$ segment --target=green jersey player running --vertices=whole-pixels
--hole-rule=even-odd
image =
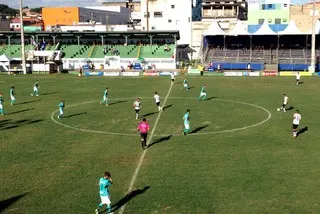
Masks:
[[[108,105],[108,95],[109,91],[108,93],[108,88],[107,86],[104,92],[103,97],[104,98],[100,101],[100,105],[101,104],[105,102],[107,107]]]
[[[105,172],[104,175],[104,177],[100,178],[99,183],[99,192],[101,200],[101,202],[98,206],[98,207],[95,211],[96,214],[99,214],[99,209],[104,205],[108,206],[107,207],[107,213],[109,214],[113,213],[111,211],[111,204],[110,197],[109,188],[112,184],[112,180],[111,175],[109,172]]]
[[[4,95],[0,92],[0,115],[4,115],[4,113],[3,104],[4,100],[2,96]]]
[[[201,88],[200,97],[199,95],[198,100],[200,100],[202,98],[204,100],[208,99],[207,98],[206,89],[206,85],[205,85]]]
[[[65,102],[63,99],[59,104],[58,107],[59,105],[59,113],[58,117],[59,119],[63,117],[64,114]]]
[[[189,89],[187,81],[187,78],[185,78],[183,82],[183,86],[187,92]]]
[[[39,80],[37,80],[34,85],[32,94],[30,95],[33,96],[34,96],[34,94],[37,96],[39,96],[39,89],[38,91],[39,87]]]
[[[190,110],[189,108],[183,117],[184,124],[184,128],[183,135],[187,135],[189,133],[190,129]]]
[[[15,87],[13,85],[10,90],[10,99],[11,107],[13,105],[16,99],[15,98],[15,92],[14,91]]]

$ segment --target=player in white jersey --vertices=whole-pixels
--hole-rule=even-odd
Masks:
[[[282,107],[279,109],[282,109],[284,113],[285,111],[286,113],[286,108],[285,108],[288,103],[289,99],[287,95],[285,94],[283,94],[284,99]]]
[[[298,133],[298,127],[301,120],[301,116],[298,109],[297,111],[296,109],[296,113],[294,113],[293,118],[293,132],[292,130],[293,134],[293,138],[296,138]]]
[[[172,71],[170,75],[171,77],[171,82],[174,83],[175,79],[174,71],[173,73]]]
[[[300,83],[301,74],[298,72],[296,74],[296,85],[299,85]]]
[[[141,108],[140,98],[137,98],[135,102],[134,101],[133,106],[135,110],[136,115],[136,119],[138,119],[139,115],[139,112]]]
[[[158,112],[159,111],[163,110],[160,104],[160,97],[157,93],[156,91],[154,96],[155,102],[158,108]]]

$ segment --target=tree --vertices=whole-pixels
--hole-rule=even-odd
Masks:
[[[2,14],[14,16],[19,12],[18,10],[11,8],[6,5],[2,4],[0,4],[0,13]]]
[[[31,8],[30,11],[31,12],[37,13],[41,13],[42,11],[42,7],[37,7],[39,8]]]
[[[22,16],[26,16],[26,13],[24,12],[22,12]]]

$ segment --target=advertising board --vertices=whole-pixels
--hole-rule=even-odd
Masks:
[[[140,74],[140,72],[124,72],[123,71],[122,76],[132,77],[135,76],[139,76]]]
[[[104,72],[85,72],[85,76],[103,76],[104,74]]]
[[[188,73],[191,74],[200,74],[200,70],[198,69],[194,69],[190,68],[192,69],[188,69]]]
[[[263,71],[262,76],[277,76],[278,74],[278,72],[276,71],[272,71],[274,72],[264,72]]]
[[[118,72],[104,72],[104,76],[118,76],[121,74]]]
[[[155,72],[154,73],[150,72],[148,72],[150,73],[146,72],[142,74],[145,76],[159,76],[159,73]]]
[[[280,76],[297,76],[295,75],[299,72],[280,72]],[[312,76],[312,73],[310,72],[300,72],[298,73],[302,76]]]
[[[223,75],[226,76],[233,76],[234,77],[239,76],[243,76],[243,73],[241,72],[224,72]]]
[[[171,74],[172,72],[166,71],[162,72],[159,72],[159,76],[171,76]],[[174,73],[174,76],[178,76],[179,74],[179,72],[173,72]]]

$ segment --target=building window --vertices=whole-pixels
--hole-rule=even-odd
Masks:
[[[263,4],[262,5],[262,10],[265,10],[266,7],[265,6],[267,5]]]
[[[172,23],[172,20],[170,19],[168,19],[168,23]]]
[[[152,30],[156,30],[156,27],[154,26],[151,27]]]
[[[268,4],[268,8],[272,8],[272,4]]]
[[[171,8],[174,9],[175,7],[175,5],[171,5]]]
[[[147,13],[146,11],[144,14],[144,18],[148,18],[147,17],[149,18],[150,16],[150,12]]]
[[[275,20],[275,24],[281,24],[281,19],[280,18],[276,18]]]
[[[262,25],[264,23],[264,19],[259,19],[258,22],[259,25]]]
[[[163,17],[162,12],[154,12],[154,17]]]
[[[283,23],[287,23],[287,19],[283,19]]]
[[[285,4],[284,3],[284,7],[287,7],[289,5]]]
[[[268,19],[268,22],[269,24],[272,23],[272,19]]]

